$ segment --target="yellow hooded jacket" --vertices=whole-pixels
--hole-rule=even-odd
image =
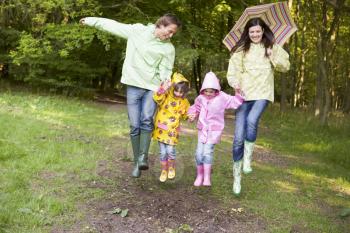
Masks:
[[[155,128],[153,132],[153,139],[166,144],[172,145],[176,145],[178,142],[180,127],[180,118],[186,119],[188,108],[189,110],[190,105],[189,101],[185,98],[177,97],[174,96],[174,84],[185,81],[185,82],[189,82],[184,76],[179,73],[174,73],[172,80],[172,86],[165,92],[160,89],[154,94],[153,98],[158,105],[158,110],[155,119]]]

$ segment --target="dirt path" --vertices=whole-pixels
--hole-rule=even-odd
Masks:
[[[85,222],[97,232],[168,232],[186,232],[186,229],[191,229],[196,232],[265,232],[265,223],[258,218],[247,213],[241,213],[233,211],[239,209],[239,202],[235,203],[230,207],[224,206],[210,194],[210,189],[202,188],[197,190],[188,184],[184,184],[179,181],[163,184],[159,183],[152,171],[144,172],[142,177],[136,180],[128,177],[132,167],[130,162],[116,161],[114,165],[118,167],[118,173],[113,174],[110,170],[106,169],[107,161],[100,161],[99,165],[100,175],[110,179],[119,179],[119,186],[111,188],[109,198],[98,202],[93,201],[84,206],[88,214]],[[114,215],[107,213],[117,207],[130,210],[128,216],[124,218],[118,215]],[[82,227],[78,226],[70,232],[75,232]],[[155,155],[150,158],[155,159]],[[180,231],[170,231],[175,229]]]
[[[266,222],[259,217],[245,211],[240,212],[240,204],[238,199],[232,199],[229,205],[225,205],[211,194],[210,189],[202,187],[198,188],[193,187],[192,183],[184,182],[179,178],[172,182],[167,182],[163,184],[158,181],[158,169],[154,168],[144,172],[140,178],[134,179],[130,177],[130,172],[132,168],[132,161],[127,161],[118,155],[114,161],[99,161],[95,172],[104,180],[117,180],[117,185],[111,185],[106,182],[94,182],[87,185],[91,188],[95,188],[107,190],[108,196],[102,200],[93,200],[83,204],[79,207],[86,215],[83,220],[77,223],[71,229],[63,229],[60,227],[55,227],[51,233],[59,233],[63,232],[70,233],[82,232],[117,233],[143,233],[147,232],[154,233],[169,232],[167,233],[190,232],[214,233],[225,232],[250,233],[267,232]],[[128,214],[126,218],[119,215],[109,213],[116,208],[124,209],[128,209]],[[231,137],[232,125],[229,125],[226,129],[224,137]],[[114,151],[118,151],[122,145],[129,142],[117,139],[118,143]],[[150,164],[157,164],[157,156],[150,156]],[[262,150],[258,149],[257,153],[261,154],[260,158],[267,158],[266,153]],[[192,130],[185,130],[189,134]],[[233,122],[229,118],[227,122]]]
[[[96,201],[92,200],[88,203],[83,204],[79,209],[86,213],[86,217],[83,221],[76,224],[70,229],[58,229],[51,231],[56,233],[61,232],[101,232],[105,233],[114,232],[129,233],[148,232],[152,233],[175,232],[203,232],[211,233],[222,232],[253,233],[266,232],[266,223],[257,217],[245,212],[239,212],[240,205],[238,200],[232,202],[231,206],[225,206],[210,194],[210,189],[204,188],[194,188],[191,184],[183,183],[179,181],[163,184],[159,183],[156,176],[152,170],[147,171],[138,179],[134,179],[129,176],[132,166],[132,162],[127,162],[120,160],[116,160],[112,165],[117,172],[113,171],[107,161],[99,161],[97,169],[98,175],[108,179],[118,179],[118,184],[115,188],[103,183],[92,183],[89,187],[103,188],[108,190],[108,198]],[[129,209],[128,216],[124,218],[119,215],[109,213],[116,208]],[[150,163],[153,163],[156,156],[152,156]]]

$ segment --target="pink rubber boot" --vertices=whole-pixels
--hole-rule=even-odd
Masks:
[[[198,186],[197,187],[202,185],[203,181],[203,165],[197,165],[197,175],[196,179],[194,183],[194,186]]]
[[[204,171],[204,175],[203,186],[211,186],[211,169],[212,165],[210,164],[205,164],[203,165]]]

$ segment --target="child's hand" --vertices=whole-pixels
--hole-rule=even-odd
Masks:
[[[195,114],[188,114],[189,121],[192,122],[195,120],[196,116]]]
[[[171,87],[172,84],[170,79],[166,80],[165,81],[161,83],[161,87],[166,91],[167,90]]]

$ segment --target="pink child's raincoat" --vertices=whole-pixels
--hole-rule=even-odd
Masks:
[[[198,132],[198,139],[201,143],[210,144],[217,144],[220,140],[225,123],[224,122],[224,116],[225,110],[231,108],[236,109],[243,103],[244,99],[241,95],[237,94],[234,96],[224,93],[221,89],[218,78],[216,76],[213,72],[208,72],[205,77],[200,91],[201,94],[196,98],[194,103],[188,111],[188,114],[195,114],[198,118],[197,126]],[[217,90],[216,95],[210,98],[203,94],[204,89],[206,89],[209,88]]]

